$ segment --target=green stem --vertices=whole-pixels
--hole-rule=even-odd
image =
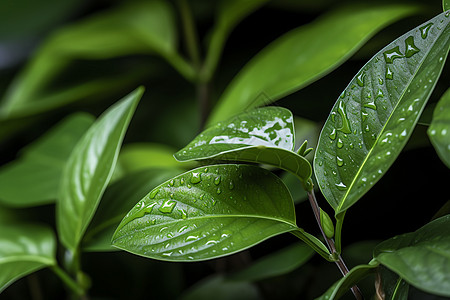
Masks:
[[[336,222],[335,237],[336,251],[339,253],[341,253],[341,235],[344,217],[345,215],[345,211],[337,216],[336,217]]]
[[[73,293],[80,297],[84,295],[85,291],[78,285],[76,281],[71,278],[66,272],[57,265],[55,265],[51,267],[52,270],[64,283]]]
[[[290,232],[294,235],[300,239],[313,249],[315,251],[328,261],[332,262],[334,261],[324,245],[317,239],[313,236],[307,233],[303,230],[303,229],[299,228],[297,230]]]
[[[178,4],[181,16],[183,27],[186,46],[189,55],[193,63],[194,67],[198,70],[200,69],[200,53],[198,43],[198,39],[194,20],[192,14],[191,10],[187,1],[188,0],[178,0]]]

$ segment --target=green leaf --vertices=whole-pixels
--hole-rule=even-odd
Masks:
[[[51,266],[56,264],[55,258],[56,244],[54,234],[48,227],[35,224],[1,224],[0,229],[0,293],[7,287],[15,281],[33,272],[46,267]]]
[[[284,35],[273,42],[254,57],[239,73],[226,89],[210,116],[209,125],[224,120],[235,114],[251,108],[270,103],[298,90],[317,80],[335,69],[353,54],[369,39],[377,32],[386,26],[397,20],[417,12],[418,8],[410,4],[380,5],[372,6],[354,5],[336,10],[311,23],[293,30]]]
[[[257,288],[251,284],[243,282],[232,282],[228,281],[221,275],[209,277],[195,285],[184,294],[180,299],[183,300],[197,300],[210,299],[214,298],[216,300],[258,300],[262,298]]]
[[[250,266],[228,277],[229,280],[238,281],[257,281],[281,275],[286,274],[298,268],[308,261],[313,256],[314,252],[310,247],[302,243],[296,243],[277,252],[268,255],[256,261]]]
[[[445,11],[446,11],[450,10],[450,1],[448,0],[443,0],[442,3],[444,12]]]
[[[322,130],[314,161],[314,170],[322,193],[338,215],[344,212],[356,202],[377,182],[393,163],[406,143],[439,77],[448,53],[450,44],[450,19],[443,13],[403,35],[381,50],[361,69],[338,99]]]
[[[77,142],[90,126],[94,122],[94,118],[90,115],[82,113],[74,114],[60,122],[47,133],[24,149],[20,158],[0,168],[0,202],[13,207],[26,207],[53,203],[56,199],[60,180],[64,167],[69,156]]]
[[[436,151],[443,162],[450,168],[450,89],[448,89],[439,101],[435,108],[432,121],[428,129],[428,135]]]
[[[207,56],[205,60],[203,72],[202,76],[206,79],[211,78],[217,66],[227,38],[236,25],[243,19],[261,6],[265,4],[268,0],[249,0],[245,1],[237,0],[222,0],[217,8],[216,21],[211,33],[211,39],[208,46]]]
[[[377,292],[384,295],[386,300],[408,300],[409,286],[401,277],[400,278],[397,274],[382,266],[378,267],[378,274],[380,275],[381,279],[380,291]]]
[[[106,111],[90,128],[75,147],[66,165],[61,181],[59,192],[59,198],[56,209],[58,234],[63,244],[72,251],[76,249],[96,209],[102,195],[113,173],[121,144],[127,128],[138,102],[143,94],[143,88],[138,88]]]
[[[212,126],[199,135],[190,143],[174,155],[177,160],[184,161],[198,159],[209,159],[254,162],[272,165],[291,172],[304,182],[308,180],[312,173],[311,167],[308,161],[303,157],[293,152],[295,143],[295,139],[292,114],[289,110],[279,107],[266,107],[252,110],[248,112],[242,113],[226,121]]]
[[[88,251],[112,251],[116,249],[111,246],[111,239],[115,230],[128,211],[151,190],[161,183],[180,173],[178,169],[151,168],[134,172],[129,174],[112,184],[106,189],[95,215],[83,239],[83,250]]]
[[[168,261],[197,261],[215,258],[241,251],[278,234],[296,230],[294,206],[289,192],[279,178],[267,170],[254,166],[229,164],[227,165],[215,165],[195,169],[178,176],[154,189],[133,208],[121,222],[113,237],[113,246],[141,256]]]
[[[374,251],[374,258],[382,264],[396,273],[410,284],[420,289],[433,294],[448,297],[450,296],[450,230],[450,215],[446,215],[427,224],[413,233],[409,233],[394,237],[378,245]]]
[[[321,296],[315,299],[318,300],[332,300],[340,298],[348,292],[350,292],[350,289],[365,277],[371,273],[374,272],[378,265],[375,261],[366,265],[360,265],[355,267],[349,271],[346,276],[342,278],[334,284]]]

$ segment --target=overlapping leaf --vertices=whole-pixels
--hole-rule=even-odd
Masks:
[[[377,5],[371,6],[355,5],[333,11],[310,24],[298,28],[277,39],[264,49],[247,64],[226,89],[212,113],[209,120],[209,125],[226,119],[242,111],[275,101],[311,83],[327,74],[341,64],[360,48],[369,38],[382,28],[399,19],[417,12],[417,7],[411,4],[399,5]]]
[[[357,201],[376,183],[392,164],[407,141],[440,75],[450,47],[450,20],[448,13],[443,13],[403,35],[377,53],[360,71],[353,79],[337,101],[322,130],[314,162],[315,173],[322,193],[338,215],[344,212]]]
[[[436,151],[443,162],[450,168],[450,90],[449,88],[442,97],[436,106],[433,114],[433,118],[428,130],[428,135]]]
[[[142,96],[143,88],[138,88],[108,110],[95,122],[78,143],[74,149],[65,167],[60,186],[59,197],[57,204],[57,224],[59,237],[64,245],[71,250],[76,249],[96,209],[102,195],[113,173],[121,144],[127,128],[138,102]]]
[[[293,173],[304,182],[310,178],[312,172],[309,162],[303,157],[293,152],[295,143],[295,139],[292,114],[289,110],[279,107],[266,107],[252,110],[248,112],[242,113],[224,122],[219,123],[207,129],[186,146],[175,154],[175,158],[181,161],[197,159],[208,159],[238,161],[253,162],[268,164],[287,170]]]
[[[114,235],[112,242],[114,246],[138,255],[161,260],[178,261],[195,261],[221,257],[247,248],[275,235],[296,230],[294,207],[289,192],[280,180],[267,170],[254,166],[229,164],[210,166],[194,169],[160,185],[152,191],[133,208],[122,221]]]

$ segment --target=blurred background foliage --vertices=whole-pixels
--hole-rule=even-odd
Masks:
[[[54,172],[48,176],[55,178],[62,167],[43,164],[30,166],[27,162],[49,149],[62,156],[72,148],[71,141],[85,130],[94,117],[139,85],[144,85],[146,90],[127,133],[116,178],[126,180],[126,175],[152,168],[162,168],[158,178],[163,181],[165,172],[171,176],[193,166],[176,162],[171,155],[190,141],[207,124],[256,105],[278,101],[273,104],[290,108],[296,117],[298,143],[307,138],[314,147],[322,125],[335,101],[359,69],[378,51],[395,38],[442,11],[441,1],[423,0],[395,1],[324,0],[234,1],[182,0],[177,1],[63,0],[17,0],[1,2],[0,8],[0,222],[38,221],[54,226],[54,183],[44,184],[43,169]],[[269,254],[274,253],[297,242],[293,236],[282,235],[236,255],[207,262],[180,264],[153,261],[121,252],[95,253],[95,243],[90,247],[93,252],[83,256],[83,267],[92,280],[91,299],[172,299],[180,297],[186,299],[243,299],[311,299],[323,293],[340,276],[336,267],[315,256],[301,267],[293,261],[294,268],[287,267],[264,278],[225,280],[227,275],[234,274]],[[430,220],[436,211],[448,200],[448,170],[439,160],[426,135],[433,107],[448,87],[450,72],[447,64],[418,126],[405,150],[382,180],[347,215],[344,231],[345,258],[350,267],[370,260],[374,243],[394,235],[415,230]],[[65,292],[50,270],[42,270],[15,283],[2,294],[4,299],[60,299]],[[318,233],[308,204],[302,202],[304,194],[292,178],[284,176],[297,204],[298,224],[310,232]],[[66,133],[67,140],[47,138],[47,144],[38,139],[51,128],[74,112],[80,112],[75,130]],[[273,52],[266,46],[293,29],[293,43]],[[46,195],[25,206],[9,199],[40,193]],[[19,196],[8,190],[14,177],[20,177],[17,186],[30,188]],[[307,68],[290,59],[288,50],[301,59],[312,60],[312,65]],[[363,21],[370,19],[370,11],[378,23],[365,30]],[[296,37],[295,29],[312,27],[312,32]],[[318,49],[323,51],[323,57],[309,57]],[[373,291],[373,279],[362,288]],[[241,95],[248,95],[243,104],[239,103]],[[327,202],[318,195],[322,208]],[[272,258],[273,268],[281,262]],[[294,44],[303,37],[303,44]],[[273,58],[265,62],[265,55]]]

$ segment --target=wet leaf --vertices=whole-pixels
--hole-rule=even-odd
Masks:
[[[130,173],[112,184],[106,189],[95,215],[83,239],[83,251],[111,251],[118,249],[111,247],[111,239],[115,230],[128,211],[151,190],[161,183],[181,173],[178,169],[170,168],[151,168]]]
[[[138,102],[142,96],[143,88],[138,88],[106,111],[89,129],[77,144],[69,158],[62,176],[56,210],[58,234],[63,244],[72,251],[76,249],[96,209],[102,195],[111,178],[117,159],[121,144],[127,128]]]
[[[0,293],[7,287],[15,281],[33,272],[46,267],[51,266],[56,264],[55,258],[56,244],[55,238],[53,232],[48,228],[44,226],[35,224],[16,224],[12,225],[2,224],[0,228]]]
[[[421,290],[434,294],[446,297],[450,297],[450,230],[450,215],[446,215],[427,224],[413,233],[409,233],[394,237],[378,245],[374,251],[374,258],[382,264],[402,277],[405,281]]]
[[[450,18],[443,13],[403,35],[377,53],[359,72],[352,80],[335,104],[322,130],[314,161],[315,174],[321,190],[329,203],[335,210],[336,215],[342,214],[365,194],[382,176],[393,163],[406,143],[439,77],[448,53],[450,44]]]
[[[313,256],[314,252],[310,247],[302,243],[296,243],[277,252],[268,255],[256,261],[246,268],[228,277],[229,280],[238,281],[256,281],[286,274],[298,268],[308,261]]]
[[[290,194],[280,179],[265,169],[253,166],[228,164],[208,166],[195,169],[174,178],[162,184],[153,190],[134,207],[121,222],[113,237],[112,244],[116,247],[141,256],[168,261],[197,261],[215,258],[241,251],[276,235],[296,229],[294,208]]]
[[[309,162],[303,157],[293,152],[295,143],[295,138],[292,113],[288,110],[280,107],[266,107],[252,110],[248,112],[242,113],[224,122],[219,123],[207,129],[184,148],[179,151],[174,155],[177,160],[184,161],[198,159],[208,159],[238,161],[253,162],[262,163],[272,165],[291,172],[304,182],[310,178],[312,171]]]
[[[24,149],[20,158],[0,168],[0,202],[6,205],[14,207],[26,207],[53,203],[57,198],[57,193],[61,176],[66,162],[75,145],[81,137],[95,120],[91,115],[80,113],[74,114],[62,121],[37,140]]]
[[[334,11],[309,24],[290,31],[270,44],[248,62],[226,89],[210,116],[209,125],[226,119],[240,112],[259,106],[273,102],[312,83],[330,72],[341,64],[360,48],[366,41],[382,28],[399,19],[417,12],[417,7],[410,4],[400,5],[383,5],[378,4],[372,6],[354,5]]]
[[[439,101],[435,108],[432,121],[428,129],[428,135],[436,151],[443,162],[450,168],[450,89],[448,89]]]

